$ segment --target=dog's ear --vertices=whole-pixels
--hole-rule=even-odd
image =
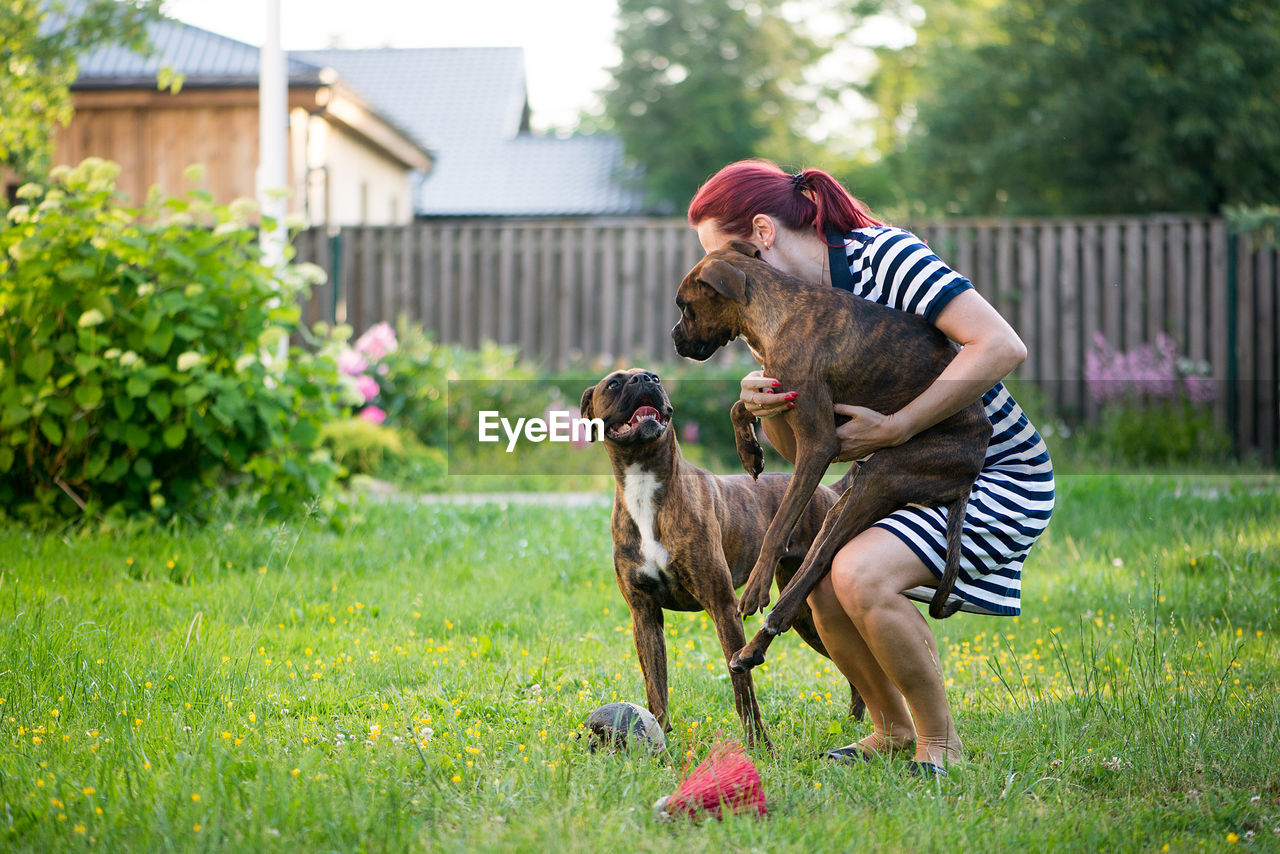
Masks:
[[[758,248],[753,244],[748,241],[742,240],[732,240],[727,245],[728,248],[753,258],[760,258],[760,253]]]
[[[746,304],[746,275],[736,267],[725,261],[718,259],[712,259],[700,269],[698,279],[721,295],[730,300],[741,303]]]
[[[589,419],[593,418],[592,407],[593,396],[595,387],[589,387],[583,392],[580,403],[580,411],[581,417]]]

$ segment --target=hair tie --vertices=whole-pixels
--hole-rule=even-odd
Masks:
[[[798,172],[790,175],[790,180],[793,188],[800,190],[806,189],[805,188],[806,179],[802,172]]]

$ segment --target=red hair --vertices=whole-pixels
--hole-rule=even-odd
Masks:
[[[751,217],[761,213],[774,217],[791,230],[814,229],[825,244],[828,226],[843,234],[855,229],[883,224],[871,216],[866,205],[854,197],[834,177],[819,169],[805,169],[792,176],[768,160],[752,159],[735,162],[724,167],[700,187],[689,206],[688,221],[695,227],[707,219],[713,219],[721,230],[732,236],[748,238],[752,230]]]

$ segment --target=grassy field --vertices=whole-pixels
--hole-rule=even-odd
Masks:
[[[839,674],[792,637],[779,640],[756,682],[777,754],[756,754],[772,814],[696,825],[656,823],[649,808],[718,737],[740,735],[714,633],[703,615],[671,615],[667,621],[674,721],[669,757],[590,755],[578,737],[580,721],[601,702],[644,697],[624,605],[612,578],[607,506],[562,511],[525,506],[371,505],[342,533],[309,523],[273,528],[231,524],[195,530],[138,529],[110,534],[0,533],[0,850],[180,851],[625,850],[911,851],[1280,849],[1280,482],[1260,477],[1077,476],[1062,479],[1056,520],[1026,566],[1023,617],[1003,620],[962,614],[934,625],[968,760],[945,781],[908,779],[897,762],[833,768],[814,758],[822,749],[858,738],[868,727],[844,716],[847,699]]]

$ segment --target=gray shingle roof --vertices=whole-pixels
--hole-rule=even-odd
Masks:
[[[260,48],[173,20],[165,20],[149,24],[149,37],[154,49],[151,56],[143,56],[122,47],[110,46],[97,48],[79,58],[79,75],[74,88],[96,88],[132,86],[156,87],[156,74],[165,66],[185,75],[184,86],[256,86],[258,82]],[[321,67],[306,62],[293,55],[288,55],[288,74],[292,83],[319,84]]]
[[[528,132],[523,49],[507,47],[303,51],[292,55],[316,66],[329,66],[376,108],[415,135],[431,152],[435,163],[430,174],[416,177],[415,212],[426,216],[504,215],[515,216],[638,214],[646,212],[641,193],[628,182],[620,139],[606,135],[559,137],[534,135]]]

